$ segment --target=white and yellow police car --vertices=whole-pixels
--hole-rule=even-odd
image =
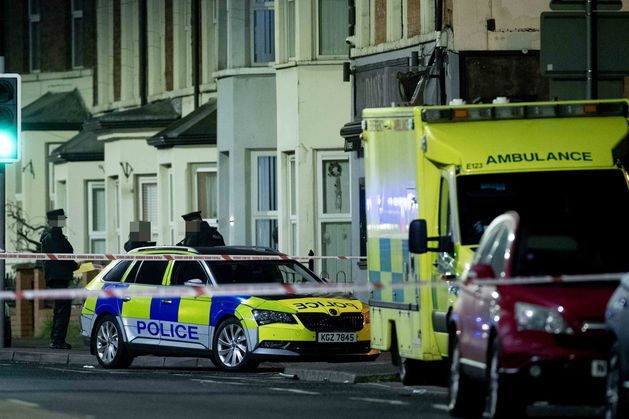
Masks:
[[[156,355],[209,357],[218,368],[229,371],[237,371],[254,368],[263,360],[353,359],[371,359],[369,308],[359,300],[340,295],[322,296],[274,296],[261,298],[249,295],[185,297],[129,297],[120,298],[90,297],[85,300],[81,315],[81,334],[103,368],[127,368],[136,356],[152,354]],[[312,284],[325,282],[294,259],[258,260],[114,260],[87,285],[87,289],[124,288],[151,288],[175,286],[219,286],[225,284],[263,284],[267,283]],[[138,254],[282,255],[269,249],[250,247],[223,246],[208,248],[166,247],[144,247],[130,252]]]

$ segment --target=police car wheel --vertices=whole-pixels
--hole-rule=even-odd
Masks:
[[[120,328],[115,320],[113,316],[108,315],[99,319],[95,327],[96,332],[93,336],[93,345],[98,362],[102,367],[107,369],[124,368],[128,367],[131,363],[133,359],[128,353],[125,346]]]
[[[241,371],[253,368],[258,364],[251,360],[251,357],[248,349],[246,333],[239,320],[231,318],[220,324],[214,336],[213,348],[213,352],[215,364],[219,369],[227,371]]]

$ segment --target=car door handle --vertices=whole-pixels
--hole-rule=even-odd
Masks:
[[[170,299],[162,299],[162,303],[165,304],[172,304],[173,301]]]
[[[127,302],[131,300],[131,297],[123,297],[120,299],[124,302]]]

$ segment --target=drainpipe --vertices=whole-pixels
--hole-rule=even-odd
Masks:
[[[147,89],[148,57],[148,42],[147,19],[147,4],[146,0],[140,0],[139,5],[139,61],[140,70],[139,73],[139,89],[141,105],[147,104]]]
[[[200,68],[201,54],[200,47],[201,41],[200,37],[201,33],[200,6],[200,0],[193,0],[192,3],[192,22],[191,22],[193,34],[192,39],[193,63],[192,64],[193,76],[194,100],[194,109],[199,108],[200,88]]]

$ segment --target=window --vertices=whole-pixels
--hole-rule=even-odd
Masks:
[[[57,181],[56,196],[56,203],[55,207],[60,208],[66,208],[67,202],[67,192],[66,181],[59,181],[58,183]]]
[[[31,72],[36,72],[40,70],[40,49],[41,51],[40,42],[41,38],[40,29],[40,0],[29,0],[29,63]]]
[[[209,219],[211,223],[216,223],[218,209],[217,200],[217,172],[215,168],[203,167],[197,167],[193,169],[194,178],[193,181],[194,188],[193,201],[196,205],[194,209],[200,210],[203,218],[205,219]]]
[[[169,211],[168,215],[170,235],[170,243],[175,243],[175,238],[174,240],[175,235],[174,206],[174,192],[173,173],[172,168],[168,168],[168,184],[169,206]]]
[[[125,273],[130,265],[132,261],[128,260],[123,261],[119,261],[103,276],[103,280],[109,282],[120,282]]]
[[[286,51],[288,58],[294,58],[296,55],[295,46],[296,32],[295,34],[296,29],[295,25],[296,19],[296,10],[295,6],[296,0],[287,0],[286,6],[285,17]]]
[[[55,188],[56,184],[55,180],[54,171],[55,165],[50,157],[51,153],[63,143],[47,143],[45,149],[46,154],[45,159],[47,166],[46,172],[47,182],[46,184],[48,200],[47,205],[47,209],[55,208]],[[31,175],[33,174],[33,163],[29,162],[25,167],[26,170],[29,170]]]
[[[347,47],[345,41],[348,35],[348,4],[346,0],[318,0],[319,26],[318,24],[319,55],[347,55]]]
[[[321,282],[321,280],[309,272],[300,264],[291,260],[284,261],[245,261],[213,262],[209,263],[210,270],[215,281],[218,285],[229,284],[254,284],[277,283],[306,283],[315,284]]]
[[[342,154],[331,152],[321,152],[318,159],[319,174],[318,179],[318,208],[320,251],[322,256],[351,255],[351,224],[349,159]],[[352,280],[349,274],[350,265],[346,260],[326,259],[321,262],[321,276],[331,279],[336,282],[347,282]]]
[[[157,285],[161,285],[163,281],[164,275],[169,262],[167,261],[142,261],[141,265],[135,279],[135,284]]]
[[[71,8],[72,24],[71,28],[72,34],[72,63],[73,67],[83,67],[83,53],[84,31],[83,8],[84,8],[83,1],[85,0],[71,0]]]
[[[173,268],[173,273],[170,281],[171,285],[179,286],[184,285],[186,281],[193,279],[197,279],[201,280],[203,284],[207,284],[208,277],[202,265],[196,261],[175,261]]]
[[[252,60],[254,64],[266,64],[275,60],[275,43],[274,3],[273,1],[261,0],[252,0],[251,7],[251,21],[253,44],[252,52],[253,56]]]
[[[277,189],[276,170],[276,155],[268,153],[256,152],[252,154],[252,180],[251,185],[255,185],[252,189],[252,201],[254,206],[252,210],[253,222],[253,241],[254,245],[268,247],[277,249],[277,200],[276,193]]]
[[[106,250],[106,222],[105,213],[106,209],[105,192],[104,182],[88,181],[88,222],[89,226],[88,231],[90,252],[95,253],[104,253]]]
[[[156,241],[158,233],[158,225],[159,221],[158,216],[158,198],[157,181],[155,177],[142,176],[138,178],[139,191],[138,204],[139,221],[147,221],[151,223],[151,227],[152,241]]]

